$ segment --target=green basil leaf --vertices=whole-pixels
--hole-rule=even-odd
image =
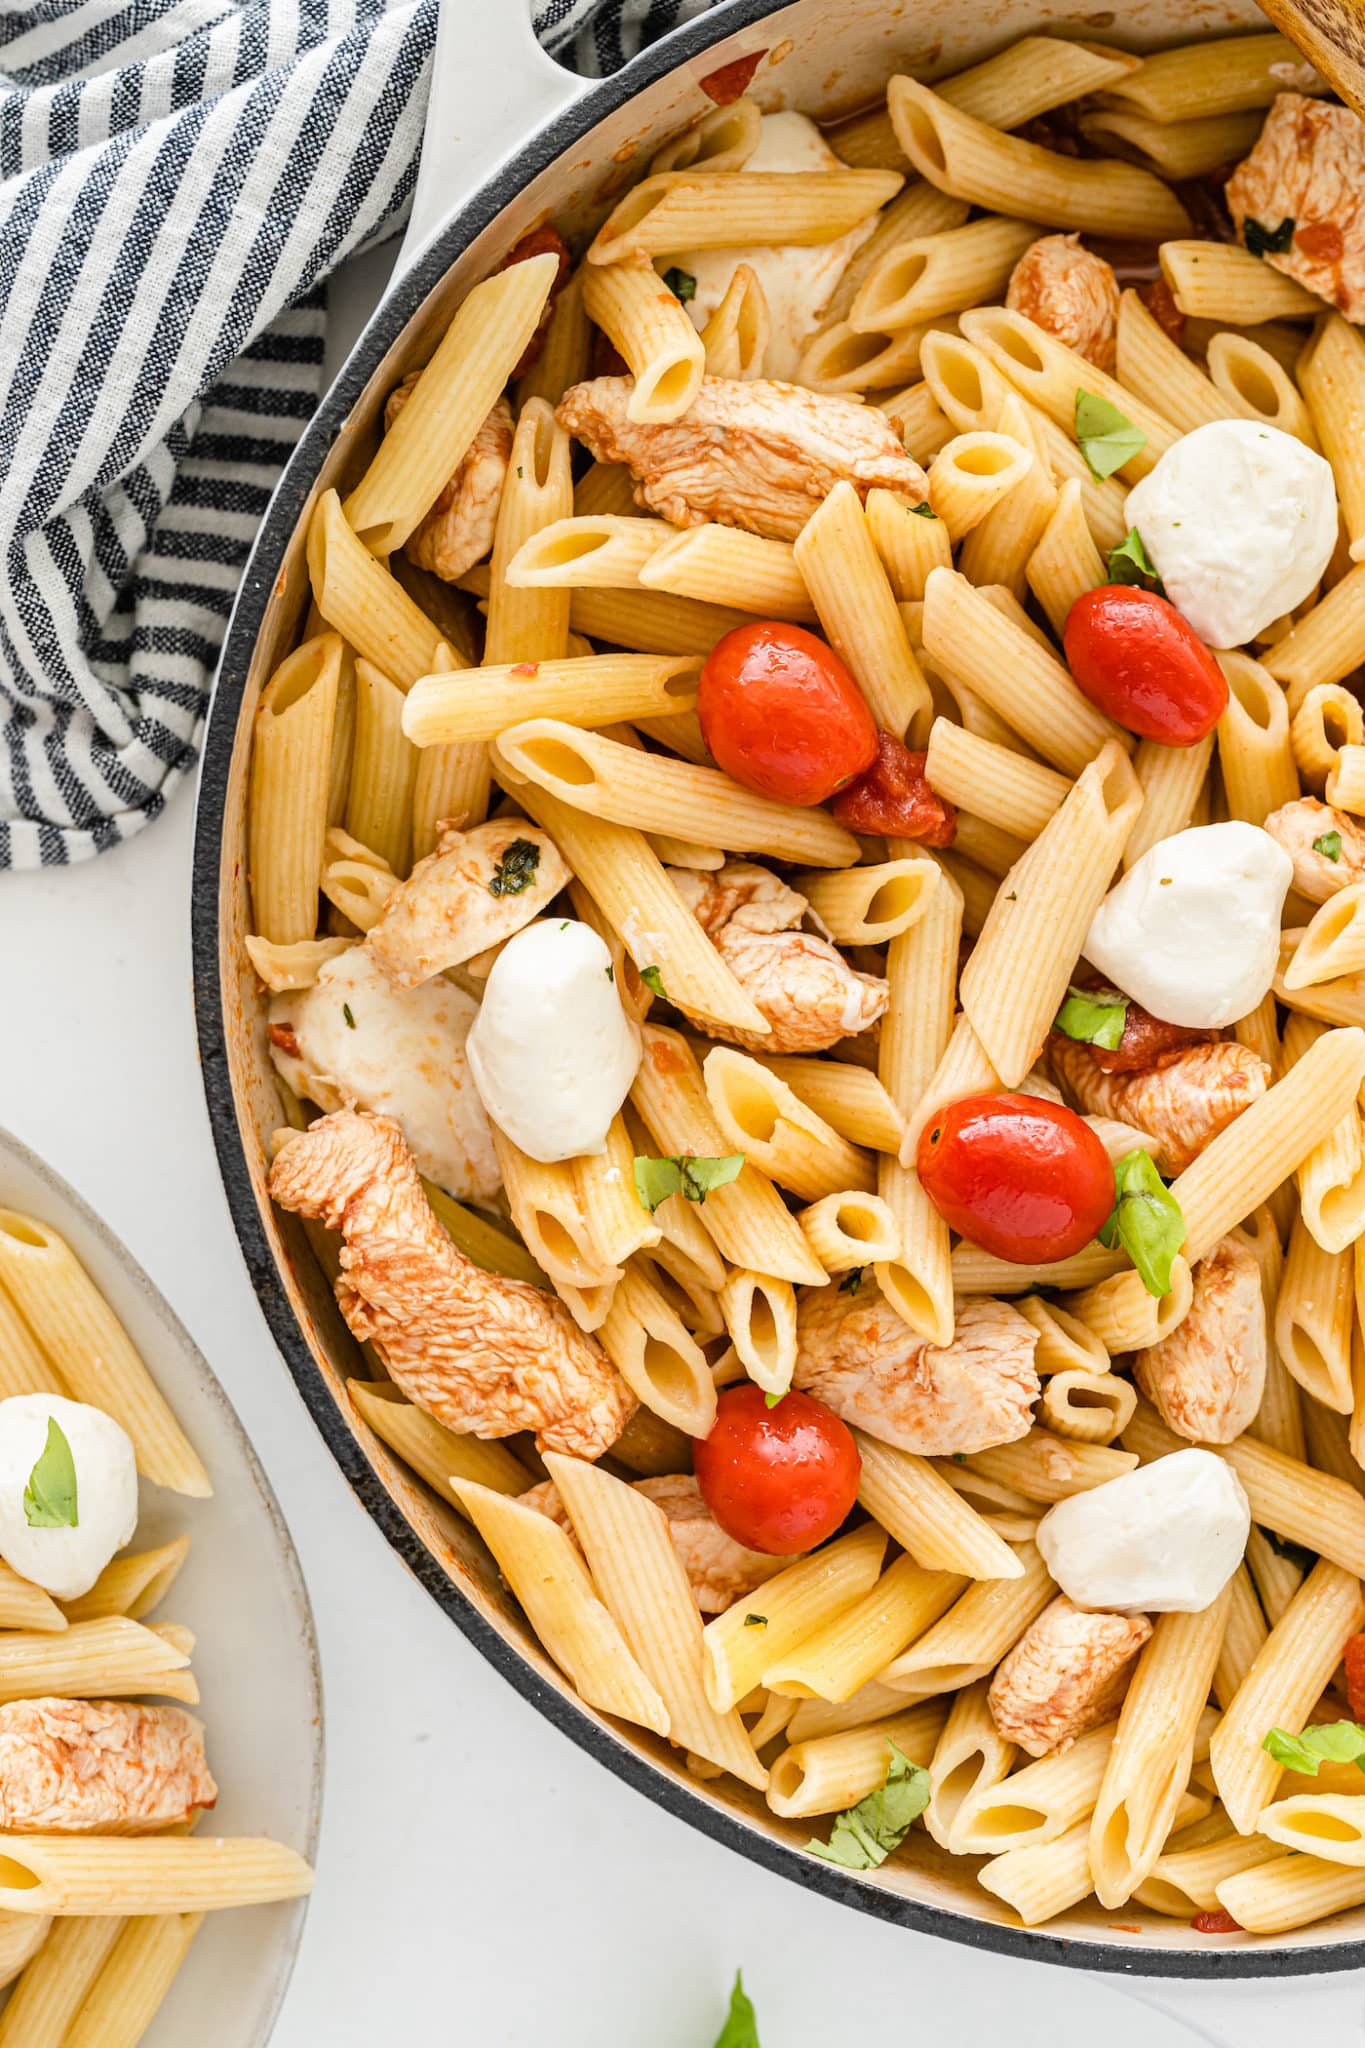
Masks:
[[[742,1973],[737,1972],[731,1996],[730,2008],[724,2025],[713,2048],[761,2048],[753,2005],[743,1990]]]
[[[1312,850],[1335,862],[1339,862],[1341,858],[1342,844],[1341,833],[1337,830],[1332,830],[1322,835],[1312,842]]]
[[[1096,1045],[1106,1050],[1116,1050],[1122,1039],[1130,1000],[1116,992],[1105,990],[1087,990],[1071,985],[1052,1027],[1074,1040]]]
[[[1305,1546],[1284,1538],[1268,1528],[1262,1528],[1262,1533],[1275,1554],[1291,1562],[1305,1573],[1311,1570],[1319,1560],[1316,1554]]]
[[[923,502],[909,508],[912,514],[923,518],[934,519],[938,516],[928,502]]]
[[[737,1179],[745,1164],[745,1154],[737,1154],[716,1158],[684,1155],[656,1157],[637,1155],[634,1160],[634,1180],[639,1201],[652,1213],[664,1201],[674,1194],[681,1194],[686,1200],[703,1204],[708,1193]]]
[[[709,1192],[736,1181],[743,1169],[746,1155],[742,1153],[718,1157],[699,1157],[685,1156],[679,1162],[681,1170],[681,1191],[687,1200],[703,1204]]]
[[[652,1214],[661,1203],[681,1190],[681,1166],[678,1158],[637,1155],[634,1159],[633,1173],[637,1195],[642,1205]]]
[[[744,1620],[744,1627],[764,1627],[768,1625],[768,1617],[757,1613],[746,1613]]]
[[[1286,1769],[1316,1777],[1321,1762],[1355,1763],[1365,1772],[1365,1727],[1349,1720],[1309,1727],[1297,1736],[1277,1727],[1269,1731],[1263,1741],[1262,1748]]]
[[[650,964],[639,970],[641,982],[657,996],[667,999],[660,968],[656,965]]]
[[[23,1508],[27,1526],[37,1528],[75,1527],[79,1526],[76,1475],[73,1456],[67,1438],[54,1417],[49,1417],[45,1446],[30,1474],[23,1496]]]
[[[865,1267],[857,1267],[849,1270],[839,1282],[838,1287],[839,1292],[855,1296],[860,1289],[865,1271]]]
[[[1161,579],[1150,559],[1137,529],[1130,528],[1123,542],[1108,553],[1107,564],[1108,581],[1112,584],[1129,585],[1152,589],[1159,595],[1165,595]]]
[[[808,1851],[850,1870],[877,1869],[900,1843],[929,1802],[930,1783],[928,1770],[911,1762],[889,1739],[890,1762],[884,1784],[835,1819],[828,1844],[812,1840],[806,1844]]]
[[[1294,217],[1284,217],[1273,230],[1251,218],[1245,220],[1243,229],[1244,241],[1247,251],[1255,256],[1262,257],[1269,253],[1286,253],[1291,245],[1296,224]]]
[[[1178,1202],[1162,1181],[1147,1151],[1136,1150],[1122,1157],[1114,1167],[1116,1196],[1114,1209],[1099,1233],[1100,1242],[1112,1249],[1119,1245],[1129,1254],[1148,1292],[1159,1297],[1170,1292],[1172,1262],[1186,1239],[1185,1221]]]
[[[489,893],[496,898],[519,894],[533,883],[540,861],[540,848],[537,843],[519,838],[509,843],[496,865],[487,886]]]
[[[1075,433],[1083,456],[1093,475],[1102,480],[1114,474],[1146,445],[1146,435],[1106,399],[1078,388],[1075,400]]]
[[[695,276],[678,266],[674,266],[663,272],[663,282],[680,302],[686,303],[694,299],[697,289]]]
[[[349,1003],[343,1002],[342,1008],[344,1020],[348,1028],[354,1030],[356,1027],[355,1019]]]
[[[785,1397],[785,1391],[780,1393],[766,1392],[764,1397],[765,1401],[765,1406],[769,1411],[776,1407]]]

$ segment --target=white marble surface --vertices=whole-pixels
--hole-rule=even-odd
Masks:
[[[755,1868],[668,1818],[578,1752],[496,1677],[408,1576],[351,1496],[292,1388],[247,1283],[218,1182],[195,1057],[189,958],[190,791],[182,790],[167,816],[135,843],[79,871],[0,878],[0,1118],[51,1161],[102,1212],[169,1297],[227,1386],[279,1492],[303,1560],[317,1615],[326,1684],[328,1773],[318,1889],[276,2048],[365,2048],[414,2041],[505,2048],[711,2048],[738,1964],[757,2003],[764,2048],[835,2048],[875,2039],[1052,2048],[1101,2040],[1110,2048],[1205,2041],[1255,2048],[1307,2027],[1341,2045],[1365,2042],[1358,1978],[1223,1987],[1135,1985],[985,1956],[874,1923]],[[354,331],[388,268],[382,251],[364,261],[340,293],[335,348]],[[214,2048],[211,2023],[196,2048]]]

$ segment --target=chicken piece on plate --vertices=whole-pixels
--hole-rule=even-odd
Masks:
[[[499,1189],[500,1176],[489,1123],[469,1071],[465,1042],[479,1007],[470,995],[441,979],[407,990],[395,989],[373,951],[358,944],[323,965],[313,986],[272,998],[269,1031],[272,1060],[292,1092],[328,1112],[351,1106],[395,1118],[423,1175],[459,1199],[487,1202]]]
[[[1324,902],[1341,889],[1365,879],[1365,825],[1351,814],[1332,807],[1309,795],[1286,804],[1264,818],[1264,829],[1285,849],[1294,864],[1292,888],[1316,904]]]
[[[145,1706],[115,1701],[46,1697],[0,1705],[0,1828],[20,1833],[133,1834],[157,1831],[187,1821],[194,1809],[214,1806],[218,1790],[205,1758],[203,1724],[175,1706]]]
[[[557,409],[557,419],[603,463],[628,465],[634,478],[636,501],[680,528],[713,520],[771,538],[793,540],[837,482],[849,479],[864,499],[872,487],[886,488],[913,506],[927,498],[925,473],[905,451],[891,421],[878,408],[768,380],[738,381],[707,376],[687,413],[669,423],[636,423],[625,417],[633,380],[604,376],[571,387]]]
[[[1274,100],[1254,149],[1235,170],[1225,189],[1232,220],[1244,243],[1268,263],[1338,309],[1350,322],[1365,322],[1365,124],[1350,108],[1286,92]]]
[[[447,581],[454,581],[490,552],[502,490],[511,456],[514,431],[513,413],[506,399],[499,397],[475,434],[474,440],[430,509],[405,543],[405,552],[415,564]],[[415,372],[406,377],[387,399],[384,418],[386,431],[392,427],[421,373]]]
[[[999,1665],[988,1692],[988,1706],[999,1734],[1035,1758],[1068,1750],[1079,1735],[1116,1715],[1131,1675],[1130,1664],[1153,1633],[1147,1616],[1082,1611],[1062,1594],[1045,1609]]]
[[[460,1253],[431,1211],[402,1131],[393,1119],[342,1110],[286,1137],[270,1171],[270,1194],[284,1208],[320,1221],[345,1235],[335,1292],[342,1314],[357,1340],[374,1342],[397,1385],[408,1398],[454,1432],[494,1438],[532,1429],[539,1447],[595,1460],[617,1437],[637,1404],[619,1374],[594,1341],[579,1330],[562,1302],[535,1287],[483,1270]]]
[[[1253,1050],[1234,1041],[1216,1041],[1158,1055],[1146,1070],[1112,1073],[1104,1071],[1091,1046],[1054,1032],[1049,1040],[1048,1055],[1052,1070],[1083,1114],[1116,1119],[1150,1135],[1157,1142],[1153,1157],[1160,1172],[1168,1178],[1183,1172],[1221,1131],[1266,1091],[1270,1081],[1270,1068]]]
[[[854,970],[830,941],[799,929],[808,906],[805,899],[766,867],[734,860],[711,872],[669,869],[670,876],[683,899],[747,993],[771,1024],[770,1034],[763,1036],[709,1023],[707,1029],[728,1042],[776,1055],[821,1051],[870,1028],[885,1013],[890,994],[886,980]]]
[[[1171,1429],[1191,1442],[1225,1444],[1234,1441],[1254,1420],[1261,1403],[1267,1365],[1267,1326],[1260,1267],[1252,1251],[1236,1236],[1224,1236],[1192,1270],[1193,1297],[1188,1316],[1166,1339],[1135,1354],[1134,1379]]]
[[[695,1478],[686,1473],[633,1480],[633,1486],[662,1509],[700,1612],[719,1614],[797,1559],[792,1556],[777,1556],[753,1551],[731,1538],[712,1517]],[[572,1528],[554,1482],[545,1481],[517,1497],[521,1503],[548,1514],[564,1528]]]
[[[926,1458],[976,1452],[1018,1440],[1028,1433],[1040,1384],[1033,1362],[1038,1332],[1012,1304],[977,1296],[957,1302],[954,1341],[941,1349],[930,1345],[901,1319],[875,1286],[866,1280],[852,1294],[835,1287],[807,1291],[800,1300],[794,1385],[824,1401],[839,1417],[884,1442]]]
[[[1007,290],[1006,305],[1105,371],[1112,372],[1115,366],[1119,289],[1111,263],[1083,248],[1077,233],[1048,235],[1034,242],[1014,266]]]
[[[466,830],[448,821],[441,826],[436,848],[389,894],[379,919],[364,941],[397,989],[410,989],[508,938],[532,921],[571,879],[571,871],[548,834],[521,817],[495,818]]]

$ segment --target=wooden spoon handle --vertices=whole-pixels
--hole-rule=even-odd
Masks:
[[[1264,11],[1285,36],[1289,37],[1355,112],[1365,118],[1365,0],[1259,0]]]

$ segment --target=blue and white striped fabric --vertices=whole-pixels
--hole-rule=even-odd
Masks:
[[[416,177],[438,0],[416,0],[387,12],[374,0],[0,0],[0,868],[74,863],[122,842],[155,817],[194,760],[210,682],[238,578],[277,477],[320,397],[328,273],[345,257],[401,229]],[[585,73],[607,72],[710,0],[539,0],[536,29],[547,48]]]

